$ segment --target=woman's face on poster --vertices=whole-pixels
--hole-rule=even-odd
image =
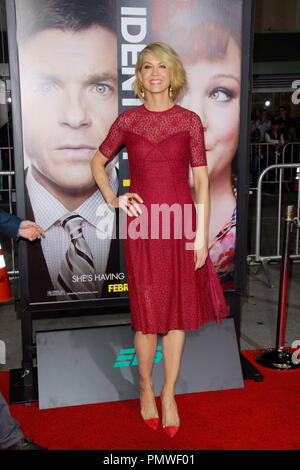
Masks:
[[[218,179],[230,165],[238,146],[240,99],[240,48],[234,39],[229,38],[228,47],[225,55],[214,58],[200,58],[192,63],[183,56],[182,60],[187,72],[188,84],[188,89],[181,103],[185,107],[195,112],[200,116],[204,129],[206,151],[210,180]]]

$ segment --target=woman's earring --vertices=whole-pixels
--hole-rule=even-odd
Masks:
[[[173,96],[173,90],[171,85],[170,84],[169,91],[169,96],[172,100]]]
[[[143,100],[145,96],[145,94],[143,86],[141,86],[140,91],[140,93]]]

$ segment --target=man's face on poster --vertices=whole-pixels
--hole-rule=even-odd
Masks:
[[[48,29],[38,33],[31,38],[22,46],[20,56],[21,92],[24,141],[26,155],[30,160],[35,178],[46,187],[57,186],[63,191],[78,194],[88,193],[96,188],[90,169],[90,161],[101,142],[105,137],[118,112],[117,95],[117,43],[116,34],[97,25],[77,32]]]

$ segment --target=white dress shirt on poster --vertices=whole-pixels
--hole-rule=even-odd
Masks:
[[[61,263],[70,243],[69,236],[62,227],[60,221],[69,210],[34,179],[31,169],[29,166],[26,181],[26,183],[34,215],[35,222],[43,228],[45,232],[45,236],[41,240],[41,245],[54,289],[61,289],[57,282],[57,278]],[[89,246],[93,256],[95,268],[95,272],[100,275],[105,273],[107,264],[111,240],[114,224],[115,211],[109,208],[104,199],[100,191],[96,189],[95,193],[84,202],[74,211],[85,220],[82,226],[83,234]],[[112,188],[117,194],[118,186],[118,178],[116,168],[116,164],[112,164],[107,170]],[[107,232],[107,237],[100,233],[97,234],[99,227]],[[101,227],[101,218],[105,219],[105,223]]]

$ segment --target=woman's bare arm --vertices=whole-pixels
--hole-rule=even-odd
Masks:
[[[209,212],[210,208],[209,187],[209,182],[207,166],[192,167],[194,183],[195,202],[197,206],[198,217],[197,220],[197,225],[195,241],[195,260],[196,264],[195,269],[204,265],[208,252],[208,234]]]
[[[111,187],[107,173],[105,169],[105,165],[110,160],[104,156],[98,149],[91,161],[91,167],[93,176],[102,194],[108,205],[109,205],[115,208],[118,207],[118,198]]]
[[[137,215],[142,212],[137,202],[143,202],[139,195],[135,193],[125,193],[124,195],[117,197],[112,188],[110,184],[108,176],[105,169],[105,166],[109,159],[104,156],[98,149],[91,161],[91,167],[93,176],[102,194],[108,205],[114,208],[120,208],[130,216]],[[130,197],[132,200],[130,203]]]

